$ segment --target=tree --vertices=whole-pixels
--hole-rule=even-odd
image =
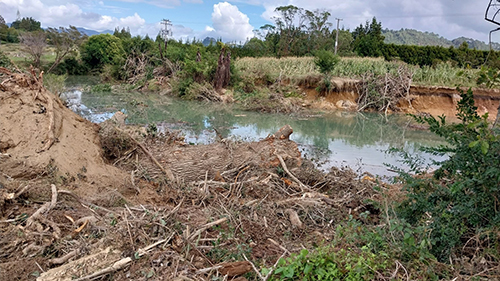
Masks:
[[[7,26],[4,18],[0,15],[0,43],[1,45],[1,40],[3,39],[5,40],[3,35],[8,28],[8,26]]]
[[[301,40],[303,33],[304,23],[306,19],[304,12],[304,9],[291,5],[283,6],[275,8],[275,12],[279,14],[279,16],[274,18],[278,31],[280,35],[279,50],[279,55],[284,55],[286,56],[292,54],[297,55],[298,51],[297,45]]]
[[[128,39],[132,38],[130,31],[130,28],[122,28],[120,32],[119,27],[116,27],[114,31],[113,35],[121,39]]]
[[[46,41],[47,37],[43,31],[36,31],[34,32],[24,32],[19,35],[20,41],[25,47],[27,51],[33,59],[33,67],[39,68],[41,64],[41,57],[47,45]]]
[[[120,39],[115,36],[108,34],[101,34],[97,35],[94,35],[88,38],[88,40],[84,42],[80,48],[80,52],[83,63],[84,61],[91,69],[101,69],[104,65],[109,64],[116,64],[122,60],[124,56],[124,53]]]
[[[365,56],[378,57],[383,55],[382,51],[384,44],[384,37],[382,34],[382,26],[380,22],[377,22],[375,16],[370,24],[367,20],[365,26],[361,25],[354,30],[352,34],[354,40],[353,44],[353,48],[356,53],[361,56]]]
[[[331,16],[330,12],[323,10],[316,10],[312,12],[308,10],[305,13],[305,14],[309,23],[308,30],[310,38],[311,44],[307,45],[312,46],[316,49],[325,48],[328,41],[332,41],[330,29],[333,23],[328,22],[329,17]]]
[[[404,171],[400,171],[400,178],[404,180],[407,199],[403,201],[398,209],[400,216],[413,224],[425,227],[429,236],[432,253],[441,261],[449,261],[450,255],[461,256],[466,250],[463,242],[475,240],[479,248],[474,253],[481,251],[498,253],[498,244],[489,242],[498,240],[498,227],[500,223],[500,210],[497,205],[500,193],[500,135],[487,120],[488,115],[479,116],[476,111],[472,90],[461,92],[461,99],[457,104],[457,112],[458,123],[447,123],[444,115],[437,119],[433,117],[413,116],[416,121],[429,126],[430,131],[442,138],[447,143],[436,147],[425,147],[421,149],[434,155],[446,156],[446,160],[439,162],[439,168],[433,173],[433,177],[419,176],[425,173],[417,168],[412,170],[420,175],[413,176]],[[404,159],[408,164],[412,159]]]
[[[84,34],[79,32],[76,27],[70,26],[69,28],[59,27],[59,29],[53,28],[47,28],[47,35],[49,44],[54,46],[56,55],[55,61],[49,69],[48,72],[52,71],[67,55],[74,54],[77,52],[78,48],[84,41],[88,37]]]
[[[340,60],[340,58],[336,55],[330,51],[322,50],[320,50],[315,53],[315,57],[314,62],[319,69],[321,73],[322,73],[326,76],[328,76],[331,71],[333,70]]]
[[[41,23],[30,17],[28,18],[25,17],[20,20],[17,20],[12,23],[11,26],[12,27],[18,30],[27,31],[29,32],[40,31],[42,30],[41,25]]]

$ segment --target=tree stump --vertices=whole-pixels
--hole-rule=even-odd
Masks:
[[[293,130],[291,126],[289,125],[285,125],[277,131],[274,135],[274,137],[279,139],[281,140],[285,140],[283,139],[289,140],[289,136],[293,133]]]

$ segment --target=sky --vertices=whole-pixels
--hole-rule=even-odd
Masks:
[[[98,31],[113,30],[117,27],[121,28],[128,27],[133,35],[156,37],[162,26],[160,23],[163,18],[172,21],[173,39],[198,39],[202,40],[206,37],[220,38],[226,42],[244,42],[255,35],[254,31],[266,24],[273,24],[276,16],[275,9],[280,6],[291,5],[313,11],[317,9],[331,12],[330,22],[336,27],[336,18],[341,18],[340,27],[352,30],[374,17],[382,23],[382,27],[395,30],[406,28],[436,33],[448,39],[452,39],[463,36],[487,42],[489,30],[500,27],[484,20],[485,12],[489,0],[380,0],[374,1],[354,0],[238,0],[225,2],[201,0],[118,0],[114,1],[98,0],[0,0],[0,14],[8,23],[16,20],[18,10],[21,17],[31,17],[41,22],[43,27],[66,27],[70,25]],[[500,30],[491,38],[496,42],[500,42]],[[500,0],[493,0],[500,6]]]

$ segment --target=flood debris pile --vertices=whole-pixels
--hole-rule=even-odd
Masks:
[[[373,180],[368,177],[360,178],[351,171],[333,170],[329,173],[318,172],[309,161],[302,159],[296,144],[287,138],[294,130],[288,126],[258,142],[235,142],[223,139],[209,145],[187,145],[177,132],[168,132],[151,136],[146,130],[125,126],[123,114],[118,114],[99,127],[81,118],[66,108],[50,93],[41,86],[41,75],[11,73],[2,69],[0,96],[0,153],[0,280],[87,280],[105,277],[110,280],[212,280],[217,277],[235,280],[259,279],[261,267],[273,267],[279,258],[330,241],[339,222],[349,216],[358,217],[366,223],[378,221],[377,213],[370,200],[377,199]],[[371,211],[371,216],[359,216],[367,210]]]

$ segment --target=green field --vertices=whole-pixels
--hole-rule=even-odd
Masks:
[[[19,43],[2,43],[0,46],[0,51],[4,53],[14,64],[21,68],[25,68],[30,66],[32,60],[29,54],[23,45]],[[49,67],[54,61],[56,56],[53,47],[47,47],[44,52],[41,58],[41,62],[44,67],[46,66]]]

